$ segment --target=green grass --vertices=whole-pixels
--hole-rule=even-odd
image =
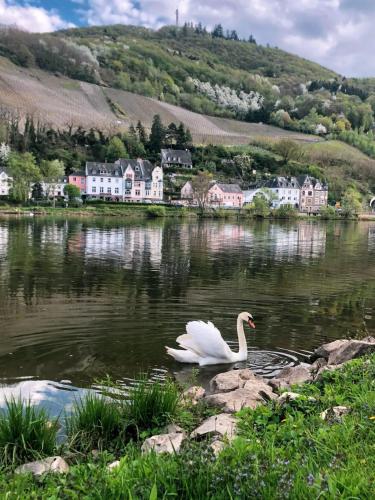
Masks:
[[[338,371],[325,373],[320,381],[293,388],[303,397],[282,407],[273,402],[253,410],[245,409],[238,414],[240,436],[215,459],[206,440],[199,442],[187,441],[178,455],[141,455],[138,444],[130,443],[123,450],[119,468],[108,473],[105,465],[115,457],[105,452],[95,460],[74,464],[66,476],[49,475],[37,481],[28,476],[13,476],[7,473],[0,474],[0,490],[7,499],[40,498],[148,499],[152,498],[207,499],[317,499],[374,499],[375,456],[375,355],[368,358],[354,360]],[[347,405],[352,411],[340,421],[323,421],[320,417],[321,411],[336,405]],[[138,386],[137,407],[148,408],[152,398],[145,386]],[[309,402],[308,396],[313,396],[316,402]]]
[[[5,408],[0,415],[0,465],[17,465],[35,459],[52,454],[55,449],[56,443],[56,436],[58,428],[57,421],[50,419],[44,410],[35,408],[31,403],[19,400],[12,399],[6,402]]]

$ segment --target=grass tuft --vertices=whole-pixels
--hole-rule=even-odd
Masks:
[[[55,449],[58,425],[56,420],[50,420],[46,412],[42,409],[37,409],[29,402],[18,400],[12,399],[6,402],[6,408],[0,416],[0,462],[4,465],[15,465],[53,454]]]

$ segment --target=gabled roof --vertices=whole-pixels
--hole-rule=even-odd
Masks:
[[[273,189],[274,188],[283,188],[296,189],[300,188],[299,180],[295,177],[286,177],[278,176],[272,179],[271,179],[265,183],[265,187]]]
[[[124,174],[128,166],[132,168],[135,173],[135,180],[147,180],[152,179],[152,172],[154,168],[152,164],[149,160],[137,159],[123,159],[121,158],[115,162],[115,164],[121,166],[123,172]]]
[[[86,162],[86,175],[93,176],[98,175],[96,176],[115,177],[122,177],[122,170],[120,166],[116,164],[110,163],[90,162]]]
[[[161,150],[161,164],[168,163],[174,163],[188,165],[192,165],[191,154],[189,150],[164,149]]]
[[[319,183],[321,184],[323,190],[328,190],[328,186],[325,182],[318,180],[315,178],[311,176],[305,174],[298,177],[298,181],[301,187],[302,187],[305,182],[306,182],[310,183],[314,188],[316,184]]]
[[[5,167],[0,166],[0,174],[3,173],[5,173],[9,178],[10,174],[9,169]]]
[[[216,183],[216,184],[223,192],[230,193],[241,193],[242,195],[242,191],[239,185],[237,184],[228,184]]]

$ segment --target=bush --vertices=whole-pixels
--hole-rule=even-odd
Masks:
[[[157,205],[153,205],[148,207],[146,212],[148,217],[152,218],[161,217],[165,217],[166,215],[166,210],[164,206]]]
[[[277,209],[274,212],[274,216],[278,218],[292,218],[297,217],[298,213],[296,209],[291,205],[286,204],[288,205],[282,205]]]
[[[44,410],[35,408],[31,403],[20,400],[11,399],[10,401],[6,401],[6,408],[0,416],[0,462],[4,465],[25,463],[25,462],[53,454],[56,446],[56,437],[58,426],[56,420],[49,420],[48,416]]]
[[[338,218],[340,216],[335,208],[335,207],[328,205],[329,206],[324,206],[320,208],[319,213],[321,218],[326,220]]]
[[[159,382],[149,382],[145,377],[136,381],[135,385],[131,387],[128,397],[124,407],[125,415],[128,422],[136,426],[139,432],[154,427],[160,427],[166,425],[176,414],[180,397],[178,388],[174,382],[170,380]]]
[[[122,418],[118,403],[112,401],[108,398],[94,394],[90,394],[83,399],[75,403],[72,415],[66,419],[66,425],[71,447],[78,451],[87,452],[93,449],[116,449],[120,447],[125,436],[127,427]]]

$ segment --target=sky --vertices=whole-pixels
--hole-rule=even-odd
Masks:
[[[241,37],[247,37],[252,33],[258,42],[264,45],[269,44],[317,62],[345,76],[375,77],[375,38],[373,34],[375,23],[375,0],[164,0],[0,0],[0,24],[13,24],[29,31],[46,32],[68,27],[110,24],[132,24],[155,28],[175,22],[175,9],[179,8],[180,22],[201,22],[210,29],[216,24],[221,23],[225,29],[236,29]]]

